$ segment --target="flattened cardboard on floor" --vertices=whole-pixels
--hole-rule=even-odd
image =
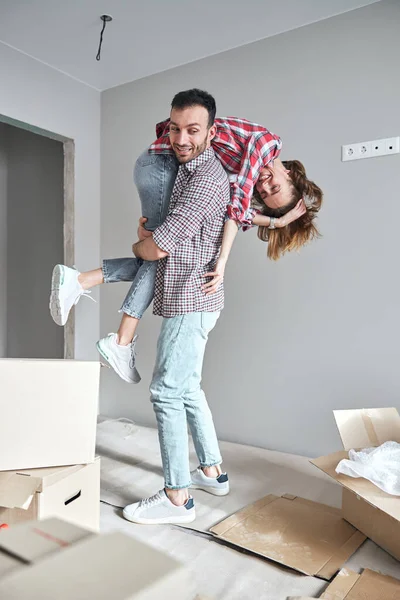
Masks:
[[[400,596],[400,581],[389,576],[367,569],[365,569],[360,575],[347,569],[342,569],[320,597],[321,600],[397,600]],[[288,597],[287,600],[313,600],[312,598],[298,597]]]
[[[1,532],[0,541],[0,579],[11,572],[43,559],[51,554],[69,546],[94,534],[85,529],[57,519],[49,519],[40,523],[32,521],[14,526]]]
[[[340,460],[348,457],[348,450],[377,446],[387,441],[395,441],[400,443],[400,416],[395,408],[369,409],[334,411],[334,415],[345,450],[310,461],[316,466],[343,486],[342,516],[364,534],[400,561],[400,498],[386,493],[369,481],[362,478],[354,478],[341,474],[337,474],[335,470]]]
[[[364,541],[365,537],[341,517],[340,510],[295,496],[287,494],[281,497],[269,495],[239,511],[211,528],[210,532],[218,538],[306,574],[329,580]]]
[[[30,566],[17,570],[0,581],[0,599],[5,600],[76,600],[94,599],[99,600],[160,600],[160,598],[176,598],[176,600],[193,600],[195,593],[190,575],[183,565],[165,554],[122,533],[113,533],[104,535],[93,535]]]
[[[76,465],[68,467],[56,467],[18,471],[8,471],[0,472],[0,523],[11,525],[25,521],[40,520],[55,516],[91,530],[98,531],[99,527],[100,505],[100,457],[93,463],[86,465]]]
[[[0,471],[90,463],[94,461],[100,366],[99,362],[67,360],[45,360],[13,359],[0,359],[0,404],[1,424],[0,447]]]

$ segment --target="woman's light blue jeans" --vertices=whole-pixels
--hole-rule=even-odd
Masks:
[[[168,213],[169,204],[179,164],[174,155],[150,154],[145,150],[136,161],[134,169],[134,181],[139,194],[143,216],[148,219],[145,226],[148,230],[153,231],[164,221]],[[140,319],[153,299],[157,265],[157,261],[146,261],[133,257],[125,258],[107,259],[103,261],[102,267],[104,283],[125,282],[133,282],[121,308],[121,311],[130,316]]]

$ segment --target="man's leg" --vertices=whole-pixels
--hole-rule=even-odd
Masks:
[[[188,497],[188,487],[191,483],[188,452],[187,419],[190,426],[201,466],[207,469],[208,477],[217,477],[221,472],[219,467],[221,459],[218,443],[210,410],[200,386],[203,360],[209,331],[213,328],[220,313],[191,313],[171,319],[164,319],[159,340],[156,365],[150,389],[153,404],[157,419],[166,490],[168,497],[178,505],[184,503]]]
[[[227,474],[222,472],[220,465],[222,461],[212,416],[204,393],[201,388],[202,370],[204,352],[195,365],[191,376],[188,381],[184,398],[187,418],[200,465],[198,469],[191,471],[192,487],[204,490],[215,495],[225,495],[229,493],[229,482]],[[197,333],[192,338],[198,340],[196,345],[206,345],[210,331],[215,327],[220,312],[205,312],[203,313],[195,313],[197,320],[194,324]]]
[[[151,397],[157,420],[160,445],[164,474],[165,488],[150,498],[126,507],[123,513],[125,518],[133,522],[153,524],[158,523],[181,523],[190,522],[196,518],[193,499],[189,498],[188,489],[191,483],[190,476],[187,425],[183,395],[186,380],[190,377],[196,352],[192,352],[192,360],[187,362],[187,347],[192,345],[190,338],[192,331],[190,315],[182,315],[171,318],[164,317],[158,341],[156,362],[150,387]]]

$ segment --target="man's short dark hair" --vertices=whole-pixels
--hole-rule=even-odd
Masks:
[[[208,124],[209,129],[214,123],[216,112],[216,103],[214,98],[207,92],[196,88],[180,92],[174,96],[171,105],[171,109],[183,109],[199,105],[204,107],[208,112],[209,117]]]

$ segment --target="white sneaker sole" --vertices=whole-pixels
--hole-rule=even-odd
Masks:
[[[171,517],[167,517],[155,519],[148,519],[137,517],[130,517],[128,513],[127,514],[124,509],[123,514],[125,519],[131,522],[139,524],[145,524],[149,525],[154,524],[154,525],[159,524],[185,524],[193,522],[197,516],[195,514],[191,514],[187,516],[175,517],[177,518]]]
[[[115,361],[112,355],[109,356],[106,349],[102,348],[101,341],[103,340],[99,340],[96,344],[97,349],[100,354],[109,364],[118,375],[122,379],[128,383],[133,384],[136,382],[132,379],[127,377],[120,369],[117,361]]]
[[[203,486],[199,484],[194,484],[190,485],[191,489],[196,489],[204,491],[216,496],[225,496],[229,494],[230,490],[229,488],[227,489],[223,489]]]
[[[64,278],[64,268],[60,265],[56,265],[53,270],[52,276],[51,287],[51,292],[49,306],[51,315],[55,323],[60,326],[64,326],[67,320],[68,314],[66,318],[62,315],[60,299],[59,294],[60,287],[62,286]]]

